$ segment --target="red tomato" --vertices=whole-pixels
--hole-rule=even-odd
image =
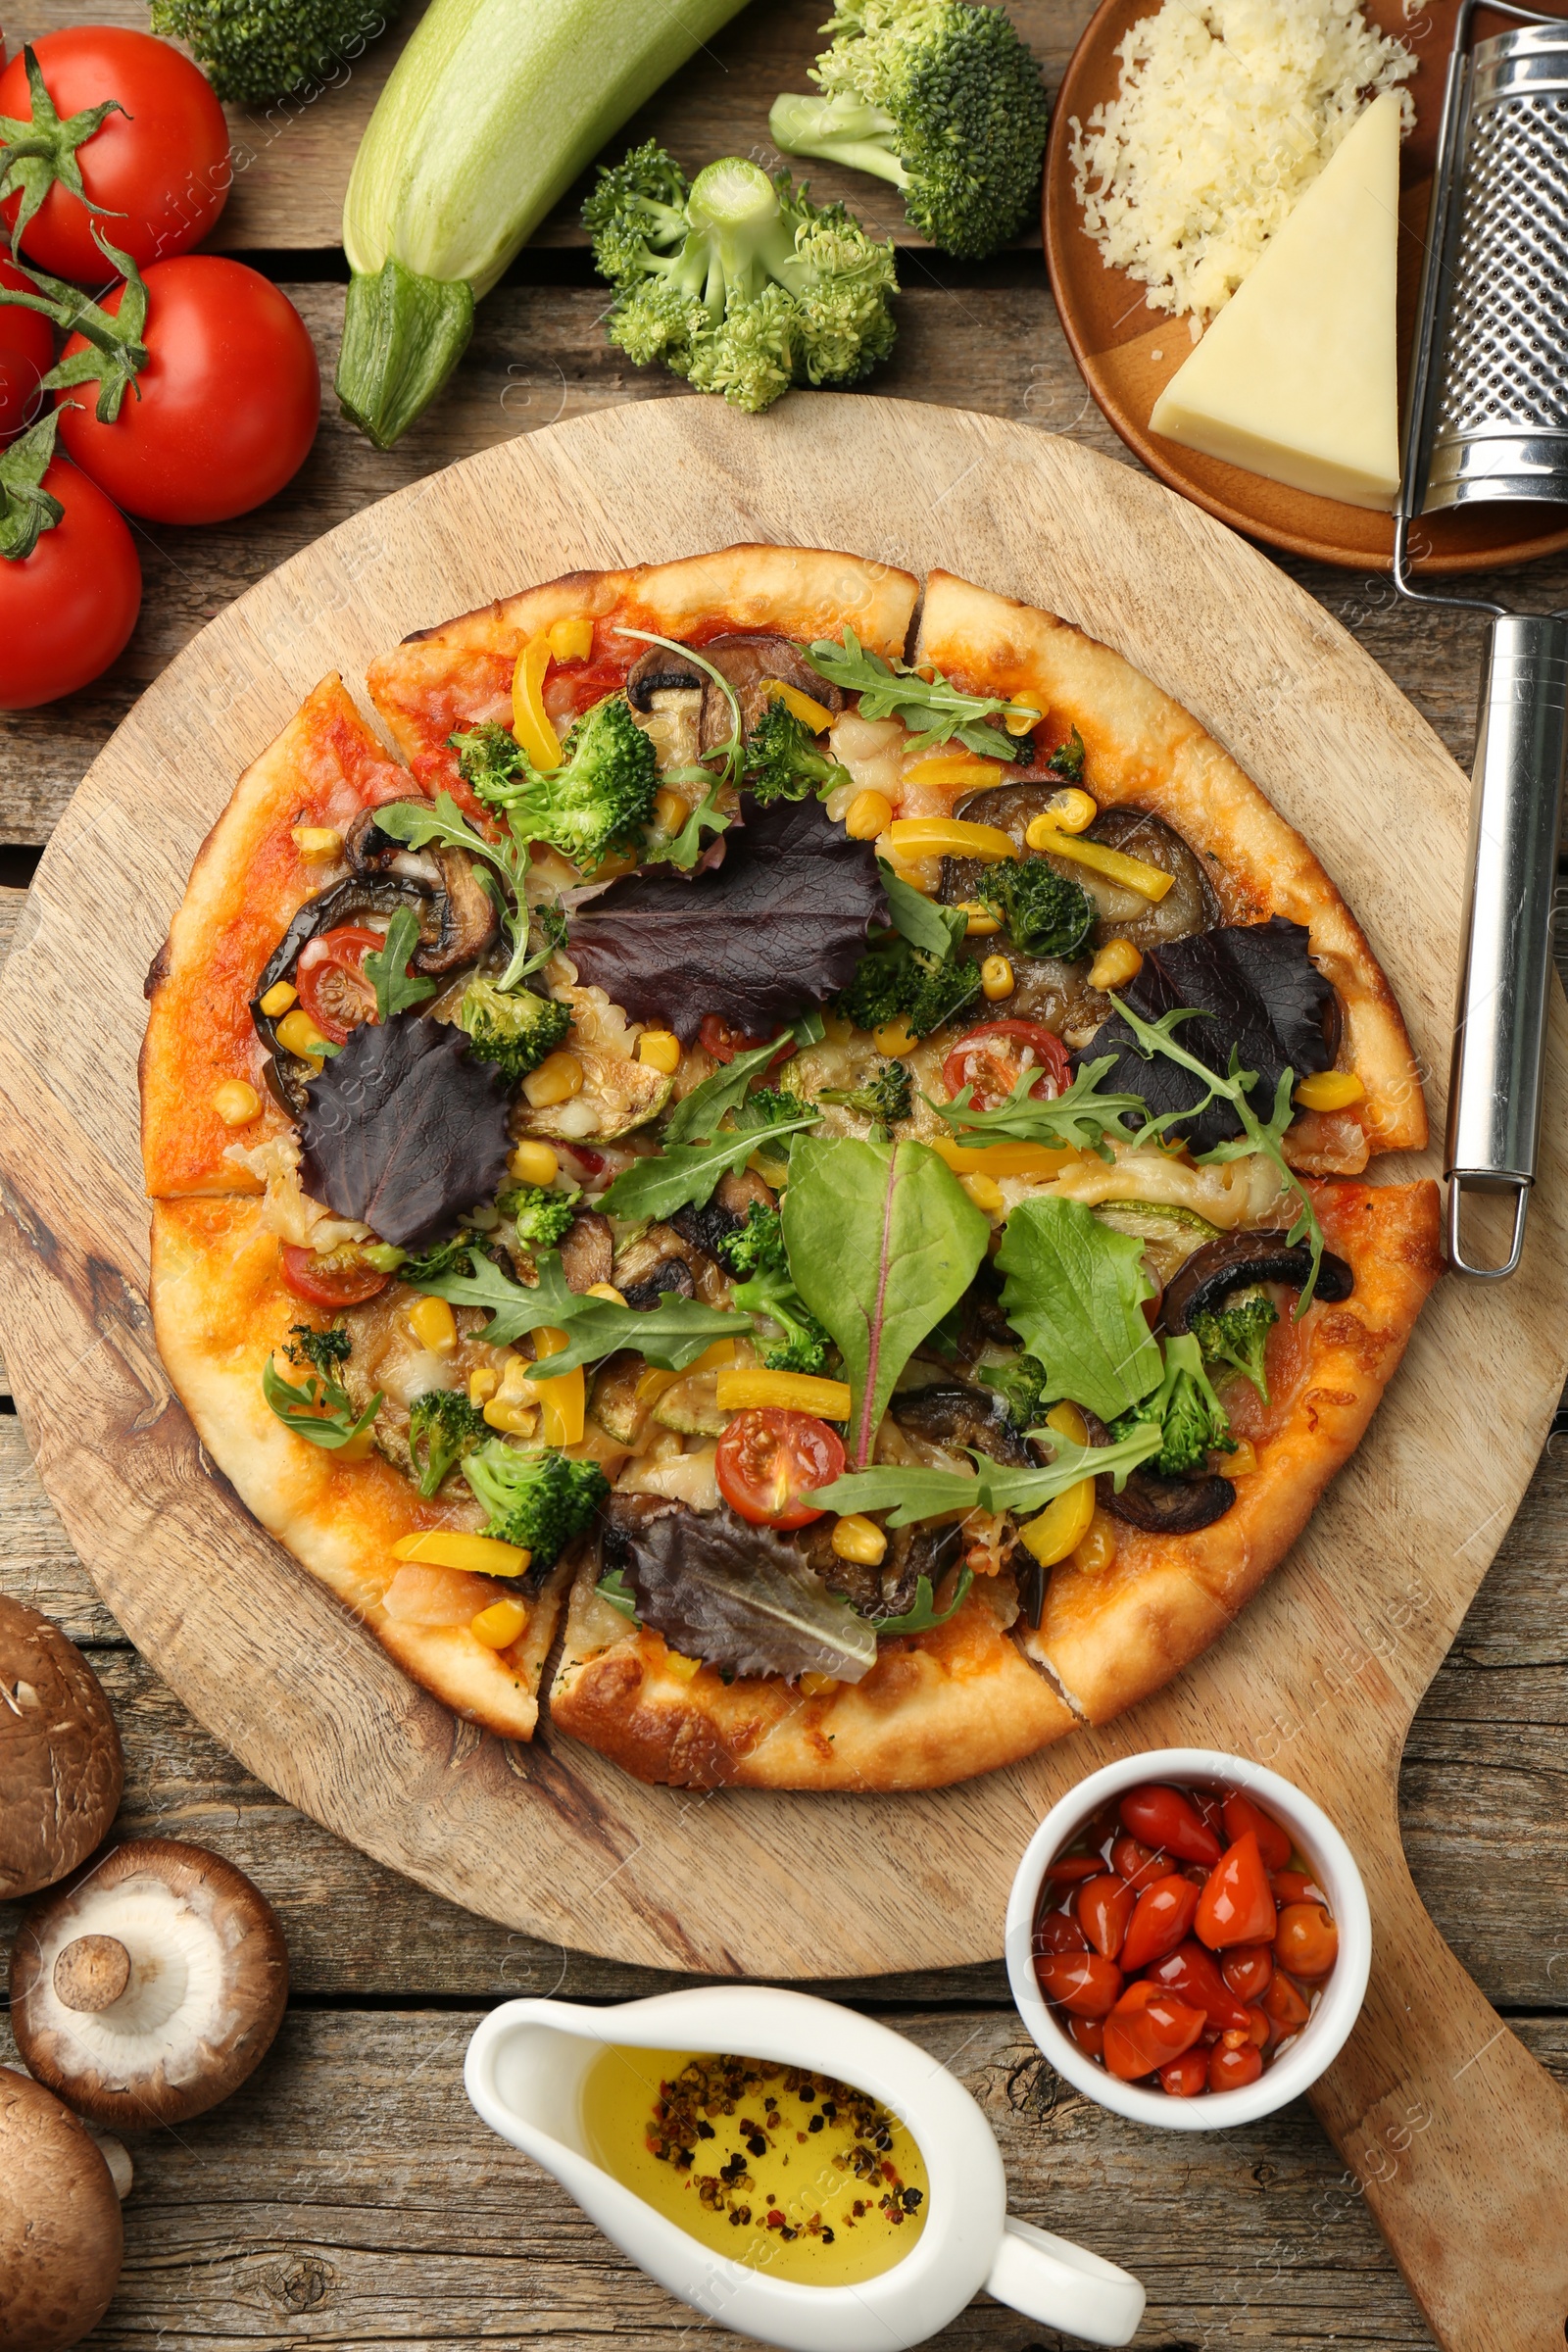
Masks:
[[[1245,2087],[1257,2081],[1263,2070],[1263,2059],[1260,2050],[1249,2043],[1237,2048],[1227,2048],[1222,2041],[1213,2048],[1208,2057],[1208,2078],[1210,2089],[1217,2092]]]
[[[548,701],[553,705],[558,689],[565,706],[574,718],[609,696],[624,690],[628,666],[625,661],[612,658],[551,666]]]
[[[1085,1883],[1076,1896],[1076,1912],[1091,1946],[1107,1958],[1116,1958],[1121,1949],[1136,1899],[1133,1888],[1118,1877],[1106,1873]]]
[[[0,308],[0,442],[9,442],[32,420],[42,404],[38,392],[39,380],[53,363],[54,334],[51,322],[36,312],[9,303]],[[0,255],[0,287],[32,293],[36,291],[9,260]]]
[[[1036,1955],[1035,1962],[1036,1977],[1047,1999],[1077,2016],[1102,2018],[1112,2007],[1122,1990],[1123,1974],[1113,1961],[1094,1952]]]
[[[1155,1879],[1169,1874],[1172,1868],[1171,1858],[1167,1853],[1148,1846],[1124,1834],[1113,1840],[1111,1851],[1111,1867],[1137,1889],[1146,1888]]]
[[[1042,1915],[1036,1925],[1033,1947],[1036,1954],[1054,1954],[1088,1950],[1089,1939],[1076,1918],[1069,1912],[1050,1912]]]
[[[1271,1872],[1283,1869],[1289,1862],[1293,1848],[1290,1836],[1271,1816],[1242,1793],[1233,1791],[1224,1798],[1223,1816],[1227,1841],[1234,1842],[1250,1830],[1255,1835],[1264,1865]]]
[[[713,1013],[704,1017],[699,1029],[699,1043],[711,1058],[726,1065],[738,1054],[753,1051],[766,1043],[766,1039],[738,1031]],[[798,1049],[793,1038],[787,1035],[780,1039],[778,1052],[766,1066],[769,1072],[796,1054]]]
[[[1199,1889],[1185,1877],[1175,1874],[1157,1879],[1139,1894],[1121,1952],[1121,1964],[1129,1971],[1139,1970],[1174,1949],[1189,1933],[1199,1898]]]
[[[1185,2001],[1203,2010],[1206,2025],[1217,2031],[1246,2028],[1249,2022],[1247,2007],[1229,1991],[1211,1955],[1191,1938],[1148,1967],[1147,1980],[1160,1984]]]
[[[222,209],[233,177],[224,113],[205,76],[181,52],[149,34],[121,27],[87,25],[43,34],[31,44],[49,96],[62,120],[114,98],[121,104],[75,151],[83,188],[98,214],[57,180],[22,237],[23,253],[47,272],[101,284],[109,270],[90,227],[97,216],[104,235],[141,267],[180,254],[212,228]],[[0,116],[32,122],[32,102],[24,58],[20,53],[0,75]],[[21,196],[12,196],[0,209],[8,235],[20,210]]]
[[[1251,2003],[1261,1998],[1273,1977],[1274,1959],[1268,1945],[1237,1947],[1227,1950],[1221,1963],[1221,1974],[1228,1987],[1242,2001]]]
[[[336,1309],[361,1304],[377,1295],[391,1278],[373,1267],[350,1249],[318,1255],[295,1245],[283,1245],[281,1256],[282,1281],[294,1295],[316,1305]]]
[[[1213,1865],[1219,1862],[1222,1850],[1220,1841],[1201,1819],[1187,1796],[1176,1788],[1148,1783],[1127,1791],[1120,1797],[1118,1810],[1123,1825],[1135,1838],[1167,1849],[1182,1860]]]
[[[1104,1869],[1103,1860],[1097,1854],[1069,1854],[1061,1857],[1049,1866],[1045,1875],[1051,1881],[1064,1884],[1089,1880],[1102,1874]]]
[[[779,1408],[754,1408],[736,1415],[724,1432],[716,1448],[715,1469],[719,1490],[733,1508],[751,1523],[792,1530],[824,1515],[808,1498],[814,1490],[831,1484],[845,1472],[845,1449],[837,1433],[826,1422],[804,1412]]]
[[[1092,2058],[1102,2063],[1104,2027],[1102,2019],[1070,2016],[1067,2022],[1067,2029],[1070,2038]]]
[[[1219,1840],[1222,1846],[1228,1841],[1225,1832],[1222,1798],[1216,1793],[1200,1788],[1191,1788],[1186,1792],[1195,1810],[1200,1819]]]
[[[1160,1985],[1144,1978],[1131,1983],[1105,2018],[1104,2063],[1109,2074],[1122,2081],[1133,2081],[1179,2057],[1197,2042],[1206,2022],[1201,2009],[1190,2007]]]
[[[1163,2089],[1172,2096],[1194,2096],[1204,2092],[1208,2086],[1209,2052],[1199,2045],[1158,2069],[1158,2079]]]
[[[76,467],[57,459],[46,468],[42,485],[65,509],[61,522],[41,534],[32,553],[23,560],[0,560],[0,710],[19,710],[51,702],[95,679],[122,652],[135,624],[141,598],[141,571],[129,529],[112,502]]]
[[[1274,1896],[1260,1856],[1256,1835],[1250,1831],[1229,1847],[1210,1872],[1199,1901],[1194,1925],[1199,1937],[1213,1950],[1273,1940],[1277,1920]]]
[[[1282,1906],[1306,1901],[1326,1904],[1327,1898],[1323,1889],[1308,1873],[1282,1870],[1270,1873],[1271,1886],[1277,1902]]]
[[[277,287],[240,263],[205,254],[156,264],[146,271],[148,311],[143,339],[150,355],[113,422],[101,422],[94,414],[92,389],[62,397],[61,437],[73,458],[123,508],[152,521],[202,525],[241,515],[277,493],[299,468],[313,444],[319,414],[319,374],[314,346],[299,315]],[[105,297],[102,308],[118,315],[124,285]],[[64,358],[89,347],[84,336],[68,338]]]
[[[968,1085],[974,1088],[971,1108],[993,1108],[1012,1092],[1027,1067],[1039,1065],[1041,1075],[1030,1091],[1032,1098],[1053,1099],[1068,1085],[1070,1073],[1068,1055],[1061,1039],[1040,1024],[1020,1019],[1002,1019],[978,1026],[956,1043],[943,1063],[943,1080],[952,1101]]]
[[[1264,2012],[1282,2037],[1295,2034],[1306,2023],[1310,2013],[1309,2004],[1299,1989],[1289,1977],[1277,1969],[1261,2000]]]
[[[366,926],[342,925],[306,943],[300,954],[295,973],[300,1005],[329,1042],[342,1046],[354,1028],[376,1017],[375,991],[362,970],[365,955],[385,949],[385,936]]]
[[[1280,1965],[1298,1978],[1315,1979],[1325,1976],[1333,1969],[1338,1955],[1339,1941],[1337,1925],[1321,1904],[1304,1902],[1287,1905],[1279,1915],[1274,1948]]]

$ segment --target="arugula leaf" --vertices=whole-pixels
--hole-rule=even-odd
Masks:
[[[1091,1150],[1106,1160],[1112,1157],[1105,1138],[1130,1146],[1149,1141],[1167,1121],[1149,1122],[1143,1098],[1130,1093],[1099,1093],[1099,1081],[1113,1065],[1116,1056],[1106,1055],[1080,1066],[1067,1089],[1052,1100],[1034,1099],[1028,1090],[1040,1080],[1038,1068],[1024,1069],[1006,1101],[986,1111],[972,1109],[973,1088],[967,1085],[953,1102],[943,1104],[925,1095],[928,1105],[956,1133],[985,1140],[1013,1140],[1065,1149]],[[1143,1114],[1146,1123],[1136,1131],[1124,1124],[1131,1114]]]
[[[858,694],[860,713],[870,721],[895,715],[913,732],[910,751],[943,744],[956,736],[976,754],[1013,763],[1018,760],[1022,742],[984,722],[994,715],[1019,707],[1002,698],[963,694],[938,670],[930,681],[902,661],[891,665],[876,654],[864,652],[854,629],[846,626],[842,646],[830,640],[817,641],[808,649],[805,657],[817,673],[844,691]]]
[[[1174,1031],[1186,1019],[1214,1017],[1198,1009],[1175,1007],[1153,1023],[1143,1020],[1122,998],[1113,995],[1110,1000],[1132,1031],[1138,1049],[1147,1060],[1159,1054],[1199,1076],[1210,1090],[1203,1102],[1179,1114],[1186,1122],[1218,1098],[1230,1102],[1245,1132],[1196,1155],[1197,1165],[1220,1164],[1260,1153],[1272,1162],[1284,1186],[1296,1195],[1299,1207],[1287,1235],[1292,1246],[1306,1243],[1310,1257],[1309,1273],[1292,1315],[1298,1321],[1312,1301],[1325,1246],[1324,1236],[1305,1184],[1284,1158],[1283,1138],[1295,1115],[1293,1103],[1294,1071],[1286,1067],[1278,1081],[1271,1117],[1260,1121],[1249,1099],[1258,1074],[1240,1068],[1238,1052],[1233,1046],[1228,1074],[1221,1076],[1177,1043]]]
[[[908,1609],[897,1617],[874,1618],[870,1620],[878,1636],[907,1635],[939,1627],[955,1616],[964,1600],[973,1582],[973,1573],[966,1565],[960,1572],[953,1600],[946,1609],[939,1611],[934,1608],[931,1581],[924,1574],[917,1576],[915,1598]]]
[[[967,932],[967,917],[960,907],[940,906],[897,875],[886,859],[877,859],[887,899],[891,921],[896,931],[914,947],[943,961],[950,959]]]
[[[374,988],[378,1021],[385,1023],[396,1013],[421,1002],[437,992],[434,980],[410,974],[407,967],[418,941],[418,919],[410,907],[400,906],[391,917],[382,950],[367,952],[362,967]]]
[[[911,1140],[889,1143],[804,1136],[795,1144],[781,1216],[790,1271],[800,1297],[840,1347],[853,1390],[851,1450],[858,1463],[866,1462],[893,1387],[916,1347],[964,1293],[987,1250],[991,1226],[936,1153]]]
[[[1159,1385],[1162,1375],[1160,1353],[1142,1309],[1153,1290],[1142,1268],[1143,1240],[1115,1232],[1096,1219],[1084,1203],[1055,1196],[1021,1200],[1008,1219],[996,1262],[1005,1276],[1003,1308],[1027,1349],[1048,1368],[1041,1398],[1047,1403],[1067,1397],[1110,1423]]]
[[[1029,1433],[1054,1449],[1054,1459],[1042,1467],[1014,1470],[970,1448],[977,1469],[974,1475],[914,1466],[889,1465],[852,1472],[816,1492],[814,1499],[839,1514],[888,1509],[887,1527],[895,1530],[924,1519],[1009,1510],[1019,1517],[1032,1516],[1058,1495],[1089,1477],[1110,1475],[1119,1492],[1133,1469],[1160,1449],[1159,1425],[1146,1422],[1128,1436],[1102,1447],[1079,1446],[1049,1428]]]
[[[622,1567],[618,1565],[600,1578],[596,1588],[598,1595],[630,1620],[633,1625],[640,1626],[641,1620],[637,1613],[636,1596],[627,1585]]]
[[[705,846],[702,836],[705,828],[716,836],[726,831],[735,819],[729,814],[719,812],[718,803],[727,779],[721,774],[713,774],[705,769],[675,769],[666,772],[665,783],[703,779],[708,787],[701,802],[694,806],[679,832],[667,841],[643,848],[639,861],[645,867],[666,862],[687,873],[697,864]]]
[[[378,1390],[362,1415],[355,1419],[351,1397],[338,1382],[313,1371],[298,1385],[282,1380],[270,1356],[264,1366],[262,1380],[264,1396],[270,1409],[288,1429],[320,1447],[336,1450],[360,1437],[370,1428],[384,1396]]]
[[[706,1140],[668,1148],[656,1154],[638,1157],[616,1176],[598,1203],[604,1213],[630,1219],[663,1221],[685,1205],[704,1206],[723,1173],[737,1173],[760,1142],[795,1134],[819,1122],[820,1112],[810,1105],[802,1115],[778,1121],[762,1121],[728,1129]]]
[[[780,1037],[736,1055],[728,1064],[719,1066],[678,1102],[663,1128],[662,1139],[666,1148],[712,1136],[722,1118],[737,1109],[745,1098],[752,1079],[766,1069],[779,1052],[785,1032]]]
[[[551,1327],[567,1333],[567,1347],[534,1364],[530,1379],[552,1379],[628,1347],[662,1369],[684,1370],[717,1338],[743,1336],[753,1328],[752,1317],[725,1312],[666,1292],[652,1310],[638,1310],[569,1289],[557,1250],[539,1251],[536,1256],[537,1284],[528,1288],[514,1281],[469,1240],[463,1248],[468,1270],[461,1272],[455,1263],[422,1275],[405,1266],[403,1276],[415,1288],[452,1302],[481,1307],[492,1316],[480,1335],[492,1348],[513,1345],[525,1333]]]

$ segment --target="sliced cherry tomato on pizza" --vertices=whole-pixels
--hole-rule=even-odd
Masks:
[[[1011,1095],[1028,1068],[1037,1067],[1041,1075],[1029,1090],[1032,1098],[1053,1099],[1069,1084],[1069,1056],[1061,1039],[1041,1024],[1021,1019],[1002,1019],[977,1026],[955,1044],[943,1063],[943,1080],[952,1101],[967,1087],[973,1087],[971,1108],[993,1108]]]
[[[738,1054],[754,1051],[767,1043],[768,1039],[739,1031],[714,1014],[708,1014],[702,1020],[699,1031],[699,1044],[714,1060],[728,1065]],[[794,1038],[786,1034],[777,1041],[779,1049],[767,1066],[770,1071],[795,1054],[798,1049]]]
[[[1137,1900],[1130,1885],[1112,1874],[1102,1874],[1083,1884],[1075,1899],[1076,1914],[1092,1948],[1108,1958],[1118,1958]]]
[[[1261,1857],[1255,1833],[1248,1832],[1226,1850],[1210,1872],[1199,1901],[1195,1919],[1196,1935],[1213,1950],[1274,1940],[1278,1917],[1274,1896]]]
[[[787,1530],[807,1525],[824,1514],[810,1499],[814,1490],[830,1485],[844,1473],[847,1456],[840,1437],[827,1423],[812,1415],[785,1408],[769,1407],[745,1410],[731,1421],[716,1446],[715,1470],[719,1490],[732,1508],[749,1522]]]
[[[1321,1904],[1306,1902],[1287,1905],[1279,1914],[1274,1948],[1280,1966],[1295,1976],[1311,1980],[1326,1976],[1335,1965],[1339,1947],[1339,1933],[1334,1920]]]
[[[1119,1818],[1133,1837],[1153,1846],[1163,1847],[1182,1860],[1213,1865],[1221,1861],[1221,1841],[1205,1824],[1187,1795],[1165,1785],[1146,1784],[1126,1791],[1119,1800]]]
[[[1130,1973],[1142,1968],[1176,1948],[1188,1935],[1198,1905],[1200,1889],[1182,1875],[1172,1874],[1156,1879],[1138,1895],[1121,1952],[1121,1963]]]
[[[363,971],[364,956],[385,948],[384,935],[366,926],[341,925],[307,942],[298,957],[295,981],[300,1004],[323,1036],[335,1045],[344,1045],[353,1029],[376,1017],[375,988]]]
[[[1037,1979],[1047,1999],[1076,2016],[1102,2018],[1116,2003],[1123,1987],[1123,1973],[1114,1962],[1098,1953],[1087,1951],[1081,1953],[1036,1954],[1034,1965]]]
[[[1129,1984],[1105,2019],[1104,2063],[1109,2074],[1123,2081],[1134,2081],[1175,2060],[1199,2040],[1206,2022],[1203,2010],[1188,2005],[1165,1987],[1148,1979],[1138,1979]]]
[[[1265,1868],[1272,1872],[1284,1869],[1289,1863],[1293,1848],[1290,1836],[1273,1817],[1241,1792],[1233,1791],[1222,1801],[1226,1842],[1233,1842],[1250,1830],[1255,1835]]]
[[[364,1303],[383,1290],[391,1277],[368,1263],[360,1253],[347,1250],[319,1254],[294,1245],[283,1245],[281,1266],[283,1283],[295,1296],[315,1305],[338,1309]]]

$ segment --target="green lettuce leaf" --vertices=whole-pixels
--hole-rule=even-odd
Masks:
[[[1005,1277],[1002,1307],[1029,1352],[1047,1366],[1043,1402],[1070,1399],[1108,1423],[1130,1409],[1161,1382],[1161,1356],[1142,1308],[1153,1290],[1142,1268],[1144,1243],[1138,1237],[1116,1233],[1096,1219],[1084,1203],[1055,1196],[1023,1200],[1010,1215],[996,1262]]]

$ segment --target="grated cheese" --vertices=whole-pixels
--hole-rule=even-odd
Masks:
[[[1371,99],[1414,74],[1416,59],[1367,23],[1351,0],[1166,0],[1158,12],[1132,25],[1118,46],[1121,69],[1118,97],[1071,124],[1075,194],[1103,260],[1147,286],[1147,307],[1191,318],[1195,341],[1202,315],[1221,310]],[[1406,131],[1415,118],[1408,91],[1400,94]]]

